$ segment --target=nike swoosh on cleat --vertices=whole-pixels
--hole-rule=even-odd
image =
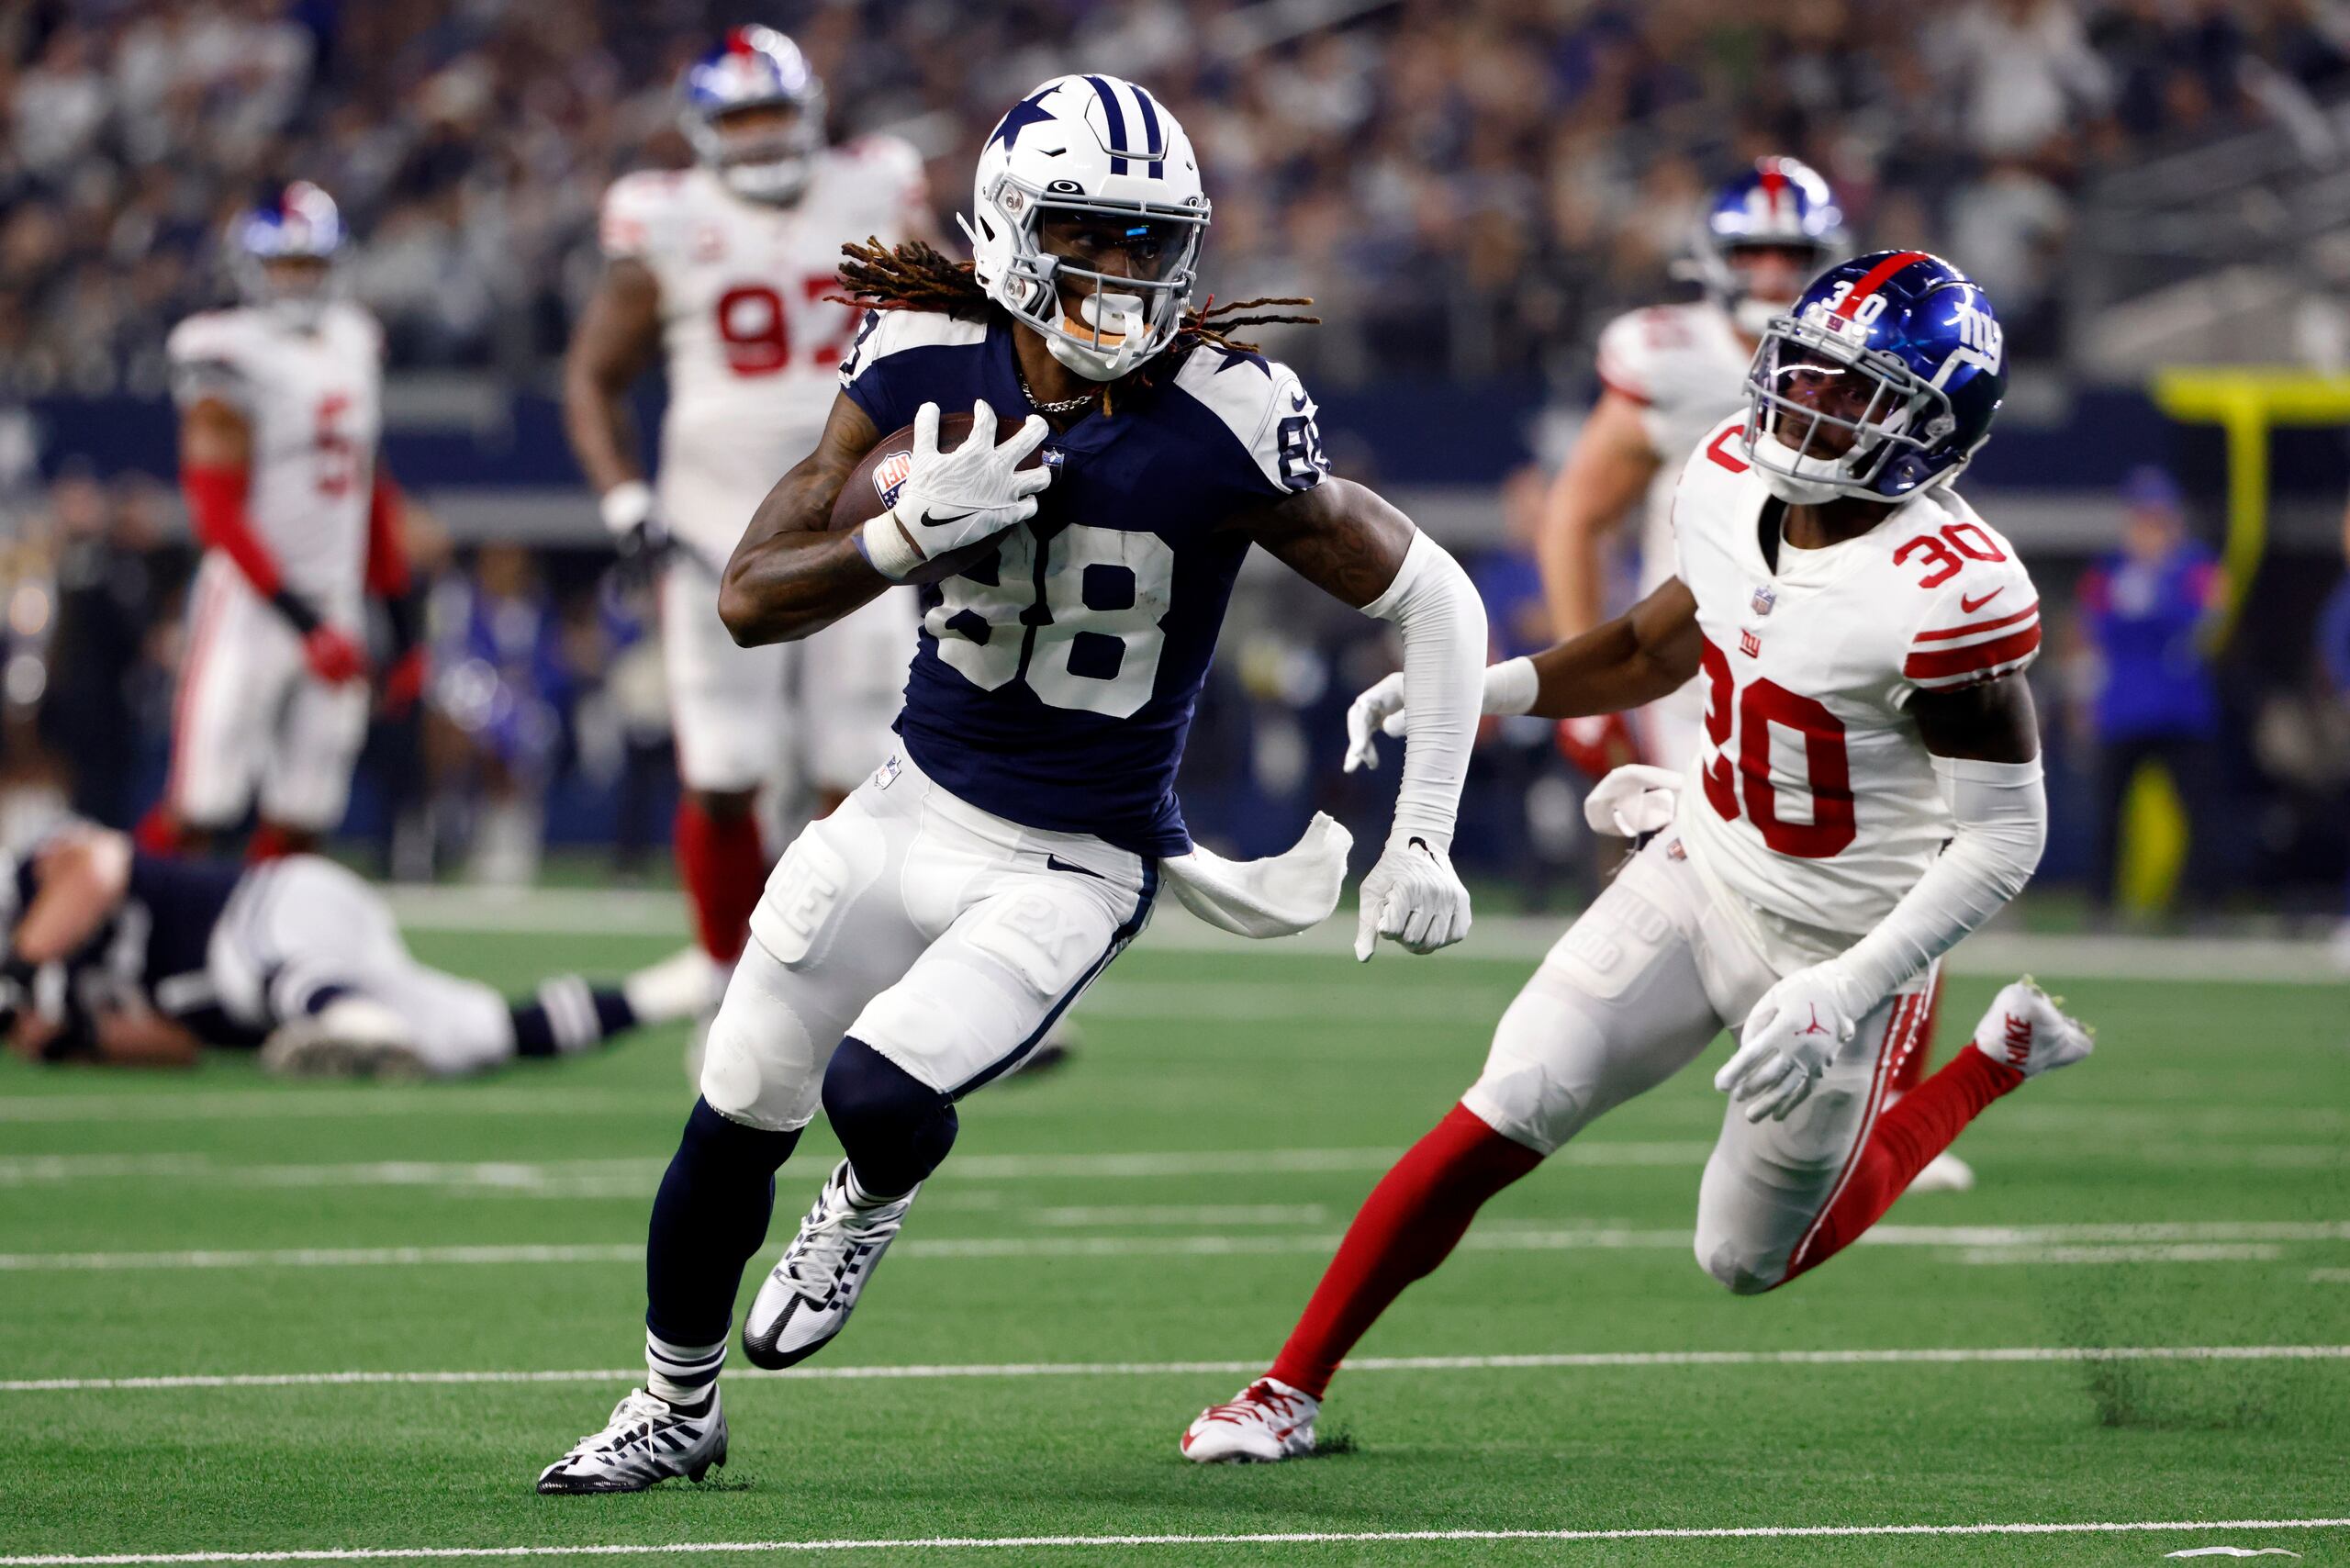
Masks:
[[[2004,592],[2004,584],[2001,588],[1996,588],[1977,599],[1962,596],[1960,603],[1962,613],[1973,614]]]

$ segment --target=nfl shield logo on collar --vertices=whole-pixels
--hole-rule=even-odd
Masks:
[[[1758,617],[1770,615],[1775,604],[1775,590],[1770,584],[1762,584],[1755,588],[1751,600],[1752,610]]]

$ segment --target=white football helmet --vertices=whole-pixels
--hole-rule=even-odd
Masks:
[[[1210,212],[1191,142],[1175,118],[1141,87],[1117,77],[1072,73],[1046,82],[1010,110],[992,130],[977,162],[972,216],[957,218],[972,249],[977,281],[1010,315],[1041,333],[1057,361],[1084,377],[1106,383],[1130,372],[1164,349],[1181,328]],[[1151,230],[1159,241],[1154,275],[1121,274],[1086,268],[1081,258],[1046,251],[1040,239],[1044,224],[1069,217],[1130,224],[1134,236]],[[1063,307],[1062,285],[1089,289],[1072,312]]]

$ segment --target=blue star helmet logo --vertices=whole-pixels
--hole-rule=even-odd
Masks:
[[[1002,140],[1009,149],[1015,147],[1020,132],[1029,124],[1050,121],[1053,117],[1040,106],[1043,99],[1054,89],[1048,86],[1016,104],[1001,120],[989,140],[989,147]]]

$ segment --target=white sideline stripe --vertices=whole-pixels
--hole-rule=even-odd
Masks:
[[[80,1181],[147,1179],[203,1180],[237,1185],[308,1188],[324,1185],[479,1187],[539,1195],[601,1194],[624,1182],[627,1193],[644,1196],[667,1162],[665,1158],[587,1159],[547,1162],[387,1161],[301,1164],[222,1162],[201,1153],[55,1155],[0,1158],[0,1185]],[[1059,1155],[968,1155],[957,1159],[951,1170],[957,1182],[1038,1178],[1083,1179],[1384,1171],[1402,1152],[1400,1148],[1251,1149]],[[1578,1139],[1552,1157],[1555,1161],[1585,1166],[1684,1166],[1702,1163],[1713,1147],[1709,1140],[1648,1142]]]
[[[545,1264],[638,1262],[643,1257],[642,1244],[621,1243],[0,1253],[0,1273],[138,1270]],[[2188,1245],[2350,1241],[2350,1222],[2192,1222],[2020,1226],[1879,1225],[1863,1235],[1858,1245],[1993,1249],[2144,1244]],[[1333,1233],[1279,1236],[1144,1236],[912,1238],[898,1242],[891,1254],[904,1258],[986,1259],[1259,1255],[1328,1252],[1341,1238]],[[1500,1225],[1472,1231],[1460,1243],[1465,1249],[1502,1251],[1677,1249],[1691,1246],[1692,1232],[1680,1229],[1517,1226]]]
[[[2274,1243],[2188,1243],[2071,1247],[2021,1247],[1999,1249],[1968,1249],[1956,1260],[1967,1265],[2078,1265],[2203,1262],[2267,1262],[2280,1260],[2284,1249]]]
[[[1348,1361],[1349,1372],[1774,1366],[2034,1364],[2120,1361],[2316,1361],[2350,1360],[2350,1345],[2253,1345],[2249,1346],[2028,1347],[1540,1353],[1473,1356],[1372,1357]],[[390,1384],[536,1384],[642,1381],[643,1368],[588,1370],[358,1371],[299,1373],[187,1374],[101,1378],[0,1380],[0,1393],[98,1392]],[[729,1380],[873,1381],[1149,1375],[1253,1374],[1263,1371],[1262,1361],[1193,1361],[957,1363],[792,1368],[768,1372],[746,1367],[727,1372]]]
[[[2124,1534],[2350,1529],[2350,1518],[2261,1519],[1595,1529],[1310,1532],[955,1537],[482,1547],[437,1547],[0,1556],[0,1568],[94,1568],[133,1565],[590,1556],[661,1556],[698,1553],[744,1554],[867,1551],[980,1550],[1264,1544],[1292,1545],[1535,1540],[1561,1542],[1660,1540],[1749,1540]]]
[[[1946,959],[1946,968],[1962,974],[2008,979],[2027,970],[2070,979],[2219,980],[2343,985],[2346,978],[2322,939],[2153,937],[2122,935],[2068,935],[2000,931],[1975,935]],[[498,892],[472,888],[395,886],[385,890],[399,924],[409,929],[463,934],[627,935],[688,938],[681,898],[662,890],[530,890]],[[1217,931],[1176,906],[1161,910],[1145,943],[1146,949],[1252,957],[1337,956],[1351,954],[1352,910],[1345,909],[1313,932],[1275,942],[1254,942]],[[1575,916],[1563,911],[1558,914],[1480,916],[1472,938],[1440,961],[1450,965],[1465,959],[1523,963],[1543,956]]]

